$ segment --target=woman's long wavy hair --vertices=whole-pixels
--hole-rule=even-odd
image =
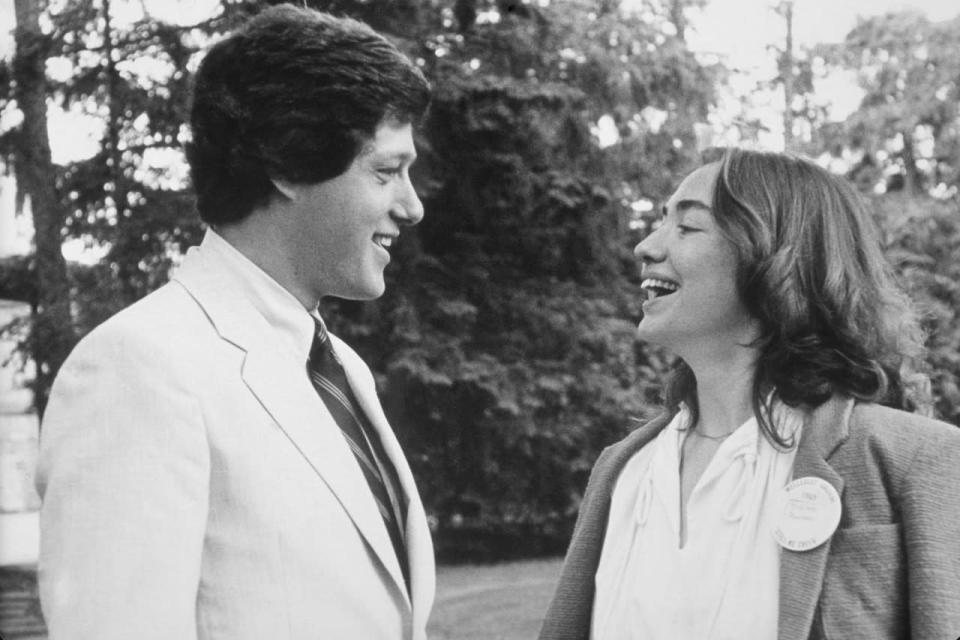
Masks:
[[[714,194],[714,215],[721,230],[734,245],[738,255],[737,288],[746,307],[759,322],[762,331],[756,343],[760,351],[753,384],[753,409],[764,434],[776,447],[792,447],[792,440],[779,433],[772,423],[773,390],[777,399],[792,407],[815,408],[837,393],[902,409],[930,413],[929,379],[917,370],[922,362],[923,333],[913,304],[897,284],[891,268],[883,255],[867,204],[850,183],[809,161],[792,155],[735,149],[725,152]],[[666,402],[675,411],[683,401],[697,418],[696,382],[692,370],[681,360],[667,384]]]

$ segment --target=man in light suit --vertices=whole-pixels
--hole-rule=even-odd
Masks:
[[[268,9],[210,50],[197,72],[188,156],[201,216],[210,227],[201,245],[190,250],[169,284],[105,322],[79,344],[57,377],[44,420],[38,483],[42,495],[40,593],[51,640],[320,639],[422,639],[434,594],[434,560],[428,526],[411,472],[379,404],[370,370],[348,346],[326,332],[316,307],[323,296],[370,300],[384,293],[383,271],[402,228],[418,223],[424,212],[408,176],[416,155],[411,130],[426,109],[430,88],[418,69],[386,40],[361,23],[286,5]],[[318,368],[321,360],[335,367],[334,374]]]

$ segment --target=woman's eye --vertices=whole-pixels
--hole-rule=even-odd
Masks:
[[[402,172],[402,167],[387,167],[385,168],[378,169],[378,174],[386,178],[393,178],[399,176]]]
[[[676,225],[681,234],[684,234],[692,232],[699,231],[700,229],[692,227],[685,225]]]

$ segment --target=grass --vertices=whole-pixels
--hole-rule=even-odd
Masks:
[[[559,558],[486,565],[447,566],[438,568],[436,600],[428,626],[428,637],[432,640],[533,640],[536,636],[557,580],[562,562]]]

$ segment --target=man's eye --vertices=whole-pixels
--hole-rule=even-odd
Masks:
[[[678,230],[683,234],[699,231],[701,229],[685,225],[677,225]]]

